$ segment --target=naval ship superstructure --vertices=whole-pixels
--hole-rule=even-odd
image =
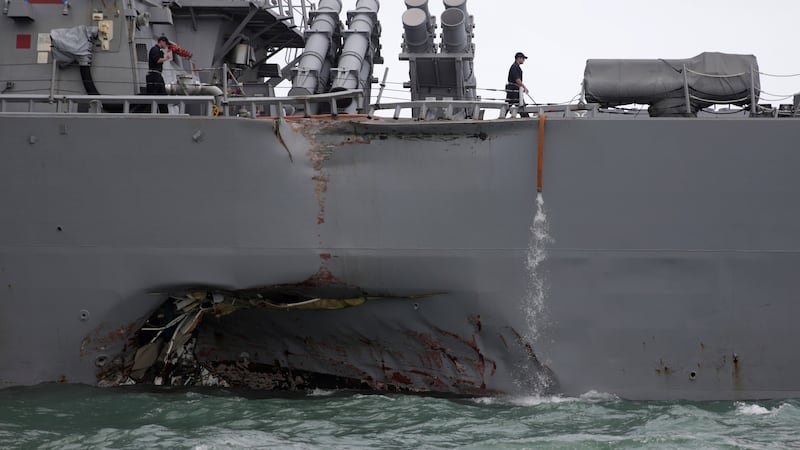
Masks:
[[[0,136],[3,162],[0,166],[0,387],[55,382],[119,385],[225,386],[289,390],[328,388],[486,395],[546,393],[577,395],[593,390],[639,399],[712,399],[783,398],[800,396],[800,364],[790,351],[800,332],[791,322],[800,311],[795,273],[800,264],[800,216],[792,202],[800,190],[797,105],[759,106],[760,85],[755,57],[709,53],[685,60],[587,61],[582,102],[564,105],[528,105],[482,100],[476,89],[474,23],[465,0],[445,0],[439,24],[426,0],[405,0],[403,59],[409,61],[409,102],[384,103],[373,70],[382,60],[378,0],[357,0],[342,21],[343,1],[270,0],[6,0],[0,3]],[[148,52],[162,34],[171,41],[174,59],[163,66],[168,96],[147,95]],[[630,103],[650,104],[649,112],[619,109]],[[283,80],[292,80],[288,97],[275,92]],[[735,104],[722,116],[711,104]]]

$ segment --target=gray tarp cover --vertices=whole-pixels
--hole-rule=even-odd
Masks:
[[[98,27],[88,27],[83,25],[72,28],[53,29],[50,33],[52,49],[54,57],[58,63],[65,65],[77,62],[79,65],[86,66],[90,65],[92,60],[93,42],[98,32]]]
[[[687,69],[687,77],[691,95],[716,102],[728,102],[742,105],[750,103],[751,87],[751,66],[755,73],[756,96],[760,88],[757,60],[754,56],[706,52],[692,58],[677,60],[656,59],[652,60],[627,60],[591,59],[587,61],[584,77],[584,85],[587,101],[613,106],[635,103],[642,104],[652,104],[668,98],[685,98],[684,83],[684,64]],[[711,103],[693,99],[693,106],[706,107]]]

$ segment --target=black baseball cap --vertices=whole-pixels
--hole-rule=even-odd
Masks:
[[[525,59],[528,59],[528,57],[524,55],[525,54],[521,52],[517,52],[515,55],[515,59],[521,57]]]
[[[156,40],[159,41],[163,41],[167,43],[169,46],[170,42],[167,37],[162,35]]]

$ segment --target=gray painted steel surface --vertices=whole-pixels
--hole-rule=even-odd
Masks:
[[[96,357],[116,352],[146,315],[165,299],[155,294],[180,287],[203,285],[238,288],[302,281],[324,268],[343,283],[398,295],[426,292],[445,294],[419,300],[381,300],[341,311],[235,314],[204,325],[199,344],[208,345],[217,328],[243,345],[208,347],[220,359],[248,344],[257,349],[292,349],[297,367],[333,372],[333,362],[318,358],[320,350],[300,350],[298,336],[348,348],[349,361],[378,381],[403,386],[407,372],[393,381],[396,367],[423,372],[425,362],[408,362],[425,348],[406,337],[437,332],[456,356],[472,362],[461,367],[472,384],[483,375],[486,392],[521,392],[539,385],[535,376],[523,373],[526,356],[512,333],[539,336],[532,346],[538,359],[552,370],[562,393],[577,394],[593,389],[633,398],[778,398],[798,395],[798,365],[791,357],[789,343],[800,337],[794,324],[799,217],[792,205],[798,183],[793,170],[800,161],[786,142],[797,141],[799,131],[792,120],[547,120],[545,139],[544,196],[552,238],[540,270],[547,292],[544,312],[531,325],[524,319],[529,275],[525,267],[536,195],[536,127],[528,120],[447,123],[295,121],[278,124],[286,149],[277,141],[271,120],[67,116],[1,117],[0,133],[10,142],[1,178],[4,210],[1,254],[0,351],[2,382],[7,385],[59,380],[93,383]],[[438,368],[439,380],[458,376],[458,364]],[[478,372],[478,356],[497,365]],[[375,344],[351,345],[360,336]],[[196,130],[203,130],[203,141],[191,140]],[[279,330],[305,330],[295,337]],[[474,338],[479,352],[464,344]]]
[[[800,311],[796,271],[800,264],[800,215],[796,207],[799,127],[792,118],[660,119],[561,108],[545,121],[542,137],[535,119],[432,121],[353,118],[287,119],[130,114],[25,113],[1,103],[0,226],[0,387],[51,381],[111,384],[126,383],[127,372],[112,370],[142,345],[140,328],[175,292],[303,286],[320,296],[348,289],[370,300],[337,310],[246,309],[204,318],[196,327],[196,362],[246,387],[306,388],[320,381],[385,390],[428,391],[475,395],[556,392],[574,396],[593,389],[635,399],[740,399],[797,397],[800,393],[800,364],[791,351],[800,334],[793,321]],[[139,88],[147,64],[136,59],[136,44],[148,46],[164,31],[187,48],[203,49],[192,62],[208,66],[223,61],[245,34],[290,48],[301,38],[289,20],[244,1],[222,2],[235,23],[219,21],[219,0],[186,0],[195,9],[150,7],[154,21],[127,37],[141,14],[127,7],[119,17],[101,2],[74,5],[65,17],[59,5],[34,5],[1,17],[0,35],[14,39],[85,21],[94,5],[113,26],[115,36],[93,55],[99,92],[128,95]],[[8,93],[27,91],[56,95],[83,89],[77,70],[36,63],[38,47],[0,53],[0,80],[15,80]],[[437,73],[472,96],[472,17],[467,19],[468,54],[400,55],[410,60],[413,96],[426,96],[425,81]],[[543,209],[537,209],[537,170],[542,169]],[[112,79],[97,76],[109,68],[121,68]],[[406,6],[427,9],[427,2],[406,0]],[[242,77],[256,77],[259,69],[247,66]],[[543,140],[542,168],[538,167],[538,138]],[[441,72],[426,67],[437,56]],[[464,7],[464,0],[453,0],[444,6]]]
[[[697,399],[798,397],[798,364],[789,347],[800,335],[792,320],[800,311],[796,298],[800,215],[794,205],[799,186],[796,172],[800,159],[790,143],[799,140],[800,132],[793,121],[660,119],[637,122],[596,120],[550,123],[547,138],[545,193],[554,243],[543,269],[548,281],[549,340],[542,340],[540,350],[557,375],[565,392],[578,392],[588,387],[632,398],[690,398]],[[613,141],[608,136],[625,137]]]

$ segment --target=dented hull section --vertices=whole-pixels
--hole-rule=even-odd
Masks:
[[[173,297],[148,319],[123,352],[97,372],[100,385],[109,386],[141,383],[178,386],[227,386],[261,390],[363,389],[375,391],[426,392],[478,395],[509,393],[509,386],[518,386],[514,391],[553,391],[557,382],[547,368],[540,363],[518,330],[492,322],[486,328],[480,315],[469,316],[451,306],[459,301],[446,294],[397,297],[368,297],[340,299],[316,298],[278,305],[267,298],[277,298],[274,287],[239,295],[229,292],[193,290],[189,294]],[[447,322],[435,319],[441,313],[447,314]],[[447,324],[448,329],[439,328],[436,323]]]
[[[56,381],[98,384],[225,385],[259,389],[339,388],[480,395],[555,392],[576,396],[592,389],[638,399],[715,399],[780,398],[800,395],[800,364],[787,357],[800,333],[790,320],[800,312],[795,296],[800,214],[792,206],[800,185],[795,175],[800,156],[784,143],[800,140],[800,132],[791,122],[748,120],[655,120],[548,119],[543,144],[543,195],[550,235],[534,271],[529,264],[536,208],[538,123],[529,120],[426,122],[355,119],[244,120],[235,118],[86,116],[56,115],[0,119],[0,134],[13,143],[0,166],[0,199],[6,206],[0,239],[0,386]],[[765,147],[758,136],[771,136],[776,144]]]
[[[487,134],[467,123],[438,137],[413,127],[409,133],[371,128],[371,121],[303,120],[286,121],[163,117],[158,122],[144,117],[68,117],[54,117],[52,136],[47,120],[37,129],[26,119],[3,119],[3,133],[38,134],[37,142],[4,168],[4,192],[25,192],[35,209],[18,208],[18,216],[7,225],[0,259],[7,284],[0,333],[4,339],[17,339],[27,331],[13,324],[20,319],[41,332],[28,338],[30,346],[0,346],[5,366],[0,377],[9,385],[58,380],[99,384],[228,385],[259,389],[304,389],[330,387],[465,394],[508,393],[547,389],[556,382],[535,356],[516,306],[525,295],[524,250],[513,243],[527,238],[526,219],[513,224],[502,218],[518,208],[504,200],[508,189],[500,185],[490,191],[471,181],[466,189],[447,179],[465,173],[497,175],[498,165],[512,167],[498,153],[520,137],[497,134],[497,147],[486,153]],[[170,142],[119,142],[112,145],[78,145],[83,136],[102,125],[111,135],[170,136]],[[524,204],[533,197],[525,187],[527,170],[519,167],[515,198]],[[490,224],[474,205],[477,194],[489,208],[504,210]],[[475,238],[492,235],[495,225],[514,231],[487,242]],[[413,201],[408,183],[431,196],[430,201]],[[446,170],[424,163],[430,159],[446,162]],[[446,146],[434,151],[421,144],[429,141]],[[190,138],[202,128],[203,140]]]

